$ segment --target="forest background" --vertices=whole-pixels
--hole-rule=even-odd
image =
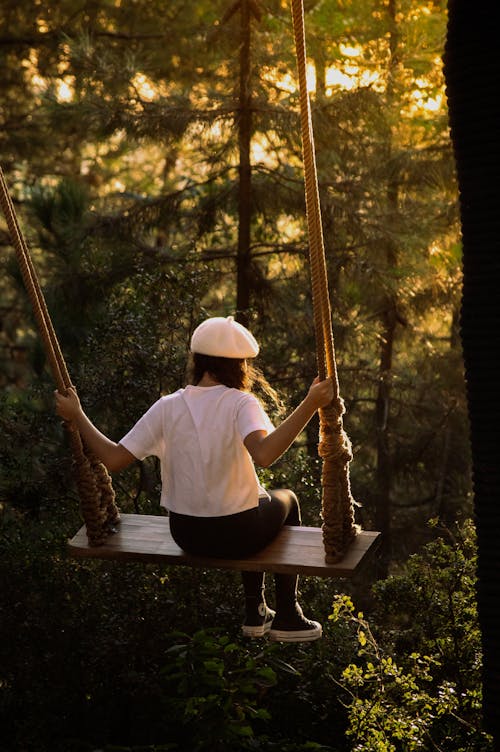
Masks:
[[[0,413],[1,627],[0,709],[3,733],[1,750],[283,750],[488,750],[491,743],[481,729],[480,640],[475,601],[475,552],[467,414],[459,333],[461,266],[459,214],[441,59],[446,31],[446,2],[314,0],[305,3],[310,88],[338,370],[347,432],[353,444],[351,480],[360,525],[383,532],[383,545],[371,566],[351,582],[301,580],[302,599],[326,627],[322,642],[304,647],[243,643],[239,637],[241,589],[238,578],[226,573],[69,561],[64,543],[81,524],[65,434],[53,411],[53,386],[5,226],[0,226]],[[69,369],[89,414],[104,431],[118,439],[159,395],[183,386],[190,333],[203,316],[239,314],[261,342],[259,364],[289,409],[301,399],[316,371],[307,245],[296,74],[289,3],[279,0],[51,2],[5,1],[0,10],[0,158]],[[320,525],[320,467],[316,452],[317,426],[314,420],[286,456],[261,476],[269,486],[291,486],[298,492],[306,523]],[[113,479],[121,510],[160,514],[158,465],[146,461]]]

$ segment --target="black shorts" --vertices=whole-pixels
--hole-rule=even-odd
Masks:
[[[170,527],[173,539],[184,551],[197,555],[225,558],[241,558],[258,552],[273,540],[284,525],[301,525],[299,504],[294,493],[286,488],[270,492],[271,499],[260,499],[257,507],[235,514],[217,517],[198,517],[170,512]]]

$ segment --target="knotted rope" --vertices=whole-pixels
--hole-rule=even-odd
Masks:
[[[102,545],[113,526],[119,521],[119,513],[115,503],[115,495],[109,474],[103,464],[85,448],[77,428],[71,422],[65,422],[74,463],[75,479],[80,501],[80,511],[86,526],[88,540],[91,546]],[[67,369],[27,245],[20,228],[1,166],[0,168],[0,202],[20,268],[24,284],[32,304],[35,318],[54,380],[59,391],[63,394],[72,383]]]
[[[320,428],[318,452],[322,460],[322,527],[326,562],[333,563],[339,561],[360,530],[354,521],[354,500],[351,494],[349,472],[349,464],[352,458],[350,441],[343,428],[344,403],[340,396],[331,319],[331,315],[318,183],[314,145],[314,137],[310,102],[307,88],[306,65],[306,45],[303,0],[292,0],[292,15],[299,84],[300,112],[307,224],[308,229],[310,266],[318,372],[320,379],[331,377],[334,388],[334,397],[330,405],[320,410]]]

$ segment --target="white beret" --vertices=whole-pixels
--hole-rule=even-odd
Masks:
[[[204,321],[194,330],[191,340],[191,351],[211,356],[242,359],[255,357],[259,351],[259,345],[249,330],[235,320],[233,316],[225,317],[213,317]]]

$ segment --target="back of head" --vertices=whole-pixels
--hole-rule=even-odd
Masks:
[[[255,358],[259,352],[259,345],[249,330],[234,320],[233,316],[225,317],[212,317],[205,320],[194,330],[191,340],[191,363],[189,369],[189,381],[196,386],[207,372],[219,383],[232,388],[249,391],[256,386],[281,413],[282,406],[277,394],[264,377],[259,369],[247,363],[247,359]]]
[[[245,359],[229,358],[207,355],[195,352],[191,354],[191,358],[189,368],[189,379],[190,383],[197,385],[202,379],[205,373],[209,374],[215,381],[228,387],[249,391],[252,385],[252,369],[247,366]]]

